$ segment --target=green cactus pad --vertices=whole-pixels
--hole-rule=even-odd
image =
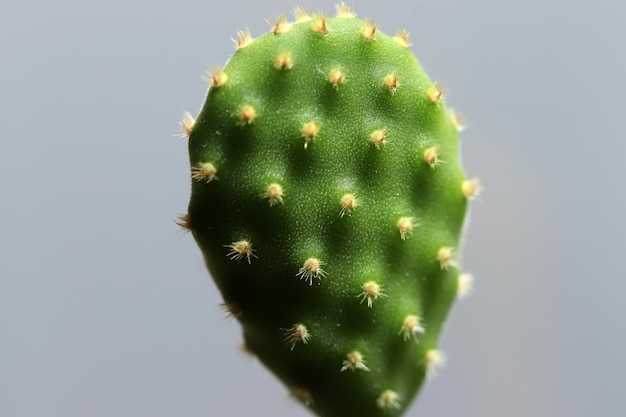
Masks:
[[[428,78],[409,49],[405,32],[393,38],[378,31],[374,24],[355,18],[343,4],[338,17],[326,18],[299,12],[296,24],[279,17],[268,34],[253,40],[246,31],[237,40],[238,49],[225,68],[213,71],[206,101],[196,120],[187,115],[182,124],[189,137],[192,191],[188,212],[179,222],[193,233],[224,300],[225,306],[241,323],[247,348],[287,385],[295,396],[320,417],[399,416],[408,406],[432,368],[444,360],[437,346],[440,331],[461,282],[457,250],[469,197],[476,191],[477,182],[466,179],[460,164],[457,123],[442,101],[441,89]]]

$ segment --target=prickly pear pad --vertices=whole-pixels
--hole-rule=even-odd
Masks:
[[[247,347],[287,385],[295,397],[321,417],[369,416],[399,416],[408,406],[429,372],[444,359],[437,347],[440,332],[459,285],[458,246],[468,200],[477,185],[466,179],[460,164],[457,123],[442,101],[441,89],[428,78],[409,49],[406,32],[392,38],[380,32],[372,22],[359,20],[346,10],[334,19],[300,12],[294,24],[281,17],[272,24],[272,31],[254,40],[244,31],[236,41],[238,48],[225,68],[212,71],[207,99],[196,120],[188,116],[181,124],[189,137],[192,191],[188,212],[179,222],[192,232],[205,257],[206,264],[223,297],[226,309],[241,322]]]

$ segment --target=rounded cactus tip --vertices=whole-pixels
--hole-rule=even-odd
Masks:
[[[472,278],[460,269],[462,234],[470,201],[480,190],[479,180],[468,177],[462,166],[459,145],[460,117],[447,108],[447,92],[428,76],[410,49],[409,33],[404,29],[388,34],[371,19],[359,19],[347,0],[335,0],[336,13],[312,13],[310,8],[296,8],[289,18],[284,14],[269,15],[267,31],[254,39],[247,28],[235,34],[235,50],[223,67],[209,67],[200,86],[206,97],[199,113],[185,113],[173,132],[189,138],[177,141],[188,150],[189,163],[186,174],[192,187],[187,209],[174,221],[197,242],[224,302],[220,307],[243,331],[244,339],[262,364],[266,364],[298,400],[320,416],[355,416],[400,417],[428,378],[446,359],[437,347],[451,305],[470,291]]]

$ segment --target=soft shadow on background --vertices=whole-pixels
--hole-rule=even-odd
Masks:
[[[185,140],[174,137],[182,111],[198,112],[207,87],[200,78],[206,69],[223,63],[235,51],[229,38],[247,25],[256,37],[268,30],[265,20],[294,9],[294,1],[236,1],[217,6],[211,1],[22,1],[3,3],[0,19],[0,213],[3,223],[0,235],[0,417],[218,416],[308,416],[308,412],[289,399],[285,389],[254,359],[239,352],[240,331],[235,321],[224,320],[219,297],[190,235],[180,233],[173,220],[177,212],[185,212],[190,189]],[[461,137],[467,174],[481,177],[486,189],[474,204],[463,257],[465,269],[477,276],[474,294],[454,307],[442,341],[449,365],[428,384],[407,415],[436,417],[623,416],[626,279],[622,268],[626,177],[623,170],[626,56],[624,52],[626,2],[617,1],[417,1],[376,2],[363,0],[353,3],[360,17],[375,17],[382,31],[392,34],[401,26],[412,32],[413,50],[429,74],[448,88],[447,104],[463,112],[470,127]],[[312,8],[334,13],[333,1],[314,3]]]

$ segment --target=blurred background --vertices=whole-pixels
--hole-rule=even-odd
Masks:
[[[235,50],[230,38],[247,26],[256,37],[270,29],[265,21],[302,4],[284,0],[174,1],[7,0],[0,7],[0,214],[3,223],[0,235],[0,417],[250,416],[305,417],[309,415],[256,360],[240,352],[240,327],[219,309],[220,299],[191,236],[180,232],[172,219],[186,208],[190,191],[186,141],[175,136],[183,111],[198,112],[206,91],[204,71],[225,61]],[[485,190],[474,203],[463,256],[464,269],[476,275],[474,294],[454,306],[442,342],[449,365],[427,384],[407,415],[437,417],[624,416],[626,275],[618,264],[624,250],[626,174],[623,169],[626,141],[621,125],[626,112],[625,2],[615,0],[435,1],[392,1],[353,1],[359,17],[372,17],[388,35],[405,26],[412,33],[413,49],[429,75],[446,86],[448,105],[462,112],[470,126],[462,135],[464,163],[469,176],[480,176]],[[311,6],[334,15],[333,1],[320,1]]]

